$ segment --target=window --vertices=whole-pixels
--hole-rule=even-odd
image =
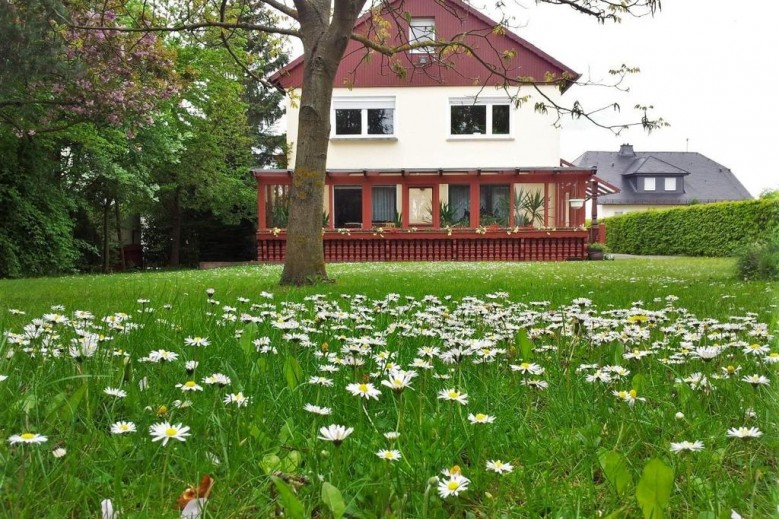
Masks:
[[[448,187],[448,204],[446,208],[442,208],[441,212],[442,216],[441,221],[441,226],[452,225],[470,226],[470,185],[454,185],[450,184]]]
[[[490,225],[495,224],[504,226],[508,225],[509,191],[509,185],[482,185],[480,188],[480,214],[479,225]]]
[[[384,225],[388,223],[393,223],[397,219],[396,202],[396,186],[376,186],[372,187],[372,223],[375,225]]]
[[[644,178],[644,190],[647,191],[654,191],[656,188],[656,179],[652,177],[646,177],[648,178]]]
[[[409,25],[409,43],[412,44],[416,43],[433,42],[435,39],[435,20],[432,18],[411,18]],[[419,47],[410,50],[411,53],[429,53],[433,51],[432,47]]]
[[[676,191],[677,189],[677,181],[676,177],[666,177],[664,180],[664,190],[667,191]]]
[[[510,106],[508,101],[504,99],[486,99],[459,98],[450,100],[450,135],[510,135]]]
[[[380,137],[395,136],[395,126],[394,119],[395,111],[394,107],[395,101],[394,97],[346,97],[346,98],[333,98],[334,116],[334,130],[333,135],[337,137]]]

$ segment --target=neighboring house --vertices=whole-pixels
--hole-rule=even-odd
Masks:
[[[573,162],[576,166],[597,168],[598,177],[618,188],[621,192],[598,199],[598,214],[603,217],[653,209],[662,209],[699,203],[752,199],[751,195],[728,168],[696,152],[635,152],[631,144],[623,144],[618,151],[611,152],[599,151],[587,151]]]
[[[442,52],[432,47],[417,48],[390,58],[366,50],[354,40],[349,43],[334,82],[323,220],[326,259],[510,259],[563,259],[583,256],[587,240],[584,210],[578,202],[587,197],[594,169],[560,165],[560,132],[554,111],[544,114],[534,109],[537,102],[558,102],[578,74],[528,42],[501,27],[462,0],[407,0],[390,2],[389,8],[403,8],[396,16],[368,14],[358,20],[354,31],[374,39],[379,32],[389,45],[451,39],[461,36],[479,58],[462,50]],[[255,170],[259,188],[258,250],[261,261],[281,261],[284,253],[284,232],[272,228],[284,227],[291,170]],[[395,231],[376,236],[376,228],[416,230],[414,239],[438,243],[419,257],[404,253],[399,257],[387,256],[387,249],[365,243],[400,238]],[[290,169],[294,168],[300,96],[288,96],[287,114]],[[301,56],[279,72],[272,79],[289,91],[301,87],[303,69]],[[500,227],[503,240],[517,240],[511,252],[489,249],[482,227]],[[344,241],[346,228],[355,247],[373,251],[343,255],[327,243]],[[454,238],[487,247],[466,255],[450,251]],[[533,78],[538,84],[517,90],[516,78]],[[506,230],[522,226],[524,243]],[[531,195],[537,202],[533,212],[522,203]]]

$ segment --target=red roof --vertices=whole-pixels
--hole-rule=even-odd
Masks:
[[[542,83],[549,77],[577,79],[579,74],[510,31],[494,31],[497,23],[461,0],[395,0],[382,9],[387,31],[386,46],[400,46],[408,41],[408,18],[435,18],[436,40],[447,41],[465,33],[464,42],[474,49],[476,55],[501,73],[492,73],[475,57],[460,51],[440,57],[437,49],[430,54],[405,52],[389,57],[367,49],[359,42],[352,40],[348,44],[334,81],[334,87],[468,86],[499,86],[506,83],[506,78],[529,78]],[[271,80],[286,88],[299,88],[302,84],[302,55],[272,76]],[[354,32],[376,40],[376,26],[370,12],[357,19]],[[405,70],[405,78],[395,72],[399,69]],[[390,15],[388,9],[399,11]]]

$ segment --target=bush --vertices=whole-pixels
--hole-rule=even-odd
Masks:
[[[709,256],[715,257],[736,256],[756,242],[766,242],[773,231],[779,227],[779,201],[770,197],[765,197],[758,200],[704,204],[659,211],[637,212],[609,218],[604,221],[607,231],[607,244],[613,252],[632,254],[659,255]]]
[[[775,231],[771,239],[765,242],[756,242],[745,248],[745,249],[738,259],[737,268],[738,276],[743,279],[748,280],[764,280],[768,281],[779,280],[779,231]]]

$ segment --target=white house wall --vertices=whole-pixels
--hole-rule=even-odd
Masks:
[[[330,139],[327,165],[328,169],[457,168],[526,167],[553,167],[559,165],[560,151],[559,129],[554,126],[554,115],[536,113],[533,107],[537,99],[531,98],[519,109],[511,108],[510,134],[503,136],[450,136],[450,99],[477,96],[484,98],[508,97],[504,91],[492,88],[481,90],[475,87],[406,87],[392,88],[334,89],[334,98],[355,97],[395,97],[395,138],[351,137]],[[290,167],[294,166],[294,156],[297,137],[299,107],[287,102],[287,139],[290,146]],[[551,86],[541,86],[552,99],[560,99],[559,91]]]

